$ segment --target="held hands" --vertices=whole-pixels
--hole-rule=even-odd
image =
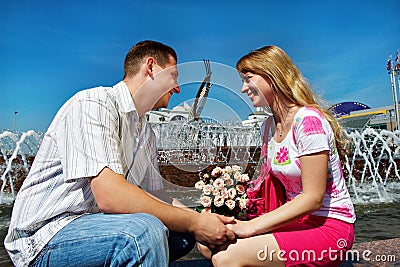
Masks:
[[[225,243],[226,241],[235,239],[235,234],[225,225],[227,224],[234,223],[234,218],[228,217],[223,216],[212,213],[203,212],[199,214],[198,218],[195,222],[192,228],[195,236],[196,240],[206,246],[213,248],[221,245]]]
[[[226,227],[232,231],[237,236],[235,237],[244,238],[249,237],[255,234],[253,232],[252,230],[253,228],[250,221],[246,221],[238,220],[232,217],[228,217],[221,215],[217,215],[222,219],[220,220],[225,220]],[[201,212],[203,213],[210,213],[212,212],[206,209]]]
[[[251,221],[247,221],[235,220],[234,221],[232,224],[228,224],[227,227],[229,229],[233,232],[234,232],[237,237],[241,238],[245,238],[249,237],[253,235],[252,231],[253,227],[251,225]]]
[[[224,221],[228,223],[226,226],[229,229],[237,236],[235,237],[243,238],[248,237],[254,235],[250,232],[251,226],[249,222],[250,221],[243,221],[237,220],[219,215],[217,216],[222,217],[222,221],[225,218],[228,218]],[[223,244],[218,246],[210,245],[206,245],[198,243],[197,247],[200,253],[207,259],[211,259],[212,255],[220,251],[224,250],[233,242],[235,242],[234,238],[233,240],[228,240],[224,243]]]

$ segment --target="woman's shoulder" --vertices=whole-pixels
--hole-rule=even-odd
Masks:
[[[293,129],[295,133],[300,134],[306,134],[307,136],[311,134],[321,133],[325,133],[326,125],[330,125],[327,121],[321,111],[314,107],[305,106],[299,109],[295,116],[293,125]]]
[[[314,107],[306,106],[302,106],[297,112],[294,117],[293,122],[293,128],[296,129],[299,125],[309,121],[321,121],[321,123],[324,123],[325,119],[324,115],[321,111]]]
[[[314,116],[323,119],[324,117],[324,116],[321,111],[314,107],[308,106],[304,106],[300,108],[295,115],[295,118],[303,118],[307,116]]]

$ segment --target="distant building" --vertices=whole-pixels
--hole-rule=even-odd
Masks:
[[[156,123],[165,122],[167,123],[173,121],[187,121],[190,113],[190,107],[186,106],[188,104],[184,103],[184,106],[177,106],[172,109],[162,108],[158,110],[154,110],[147,112],[147,117],[149,122],[152,123]]]
[[[336,117],[338,117],[350,115],[350,113],[356,111],[361,110],[370,109],[370,107],[364,104],[357,102],[342,102],[332,105],[329,109],[329,111]]]
[[[396,126],[394,105],[372,108],[360,102],[352,101],[354,102],[343,102],[332,105],[328,110],[336,117],[338,121],[344,128],[351,129],[357,129],[361,130],[367,127],[378,129],[395,130]],[[261,126],[262,122],[272,114],[269,110],[261,108],[257,108],[256,111],[249,115],[247,120],[242,121],[242,126]]]
[[[268,110],[267,109],[258,107],[255,112],[254,112],[249,115],[247,120],[243,120],[242,123],[243,126],[256,126],[260,127],[263,122],[267,118],[273,114]]]
[[[378,129],[395,130],[396,125],[395,121],[394,106],[395,105],[372,108],[364,104],[357,102],[344,102],[333,105],[328,110],[336,117],[338,121],[344,128],[359,129],[361,130],[367,127]]]

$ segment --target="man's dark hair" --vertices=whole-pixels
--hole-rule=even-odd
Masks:
[[[177,55],[174,49],[166,45],[159,42],[149,40],[145,40],[138,43],[133,46],[127,54],[125,58],[124,67],[124,78],[126,77],[133,76],[137,74],[144,59],[148,57],[154,57],[157,64],[164,68],[169,61],[171,55],[177,62]]]

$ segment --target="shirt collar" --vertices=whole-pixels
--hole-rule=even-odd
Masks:
[[[119,83],[113,86],[113,93],[118,104],[121,112],[128,113],[134,111],[135,111],[136,115],[137,115],[136,107],[135,106],[131,95],[129,89],[124,81],[120,81]]]

